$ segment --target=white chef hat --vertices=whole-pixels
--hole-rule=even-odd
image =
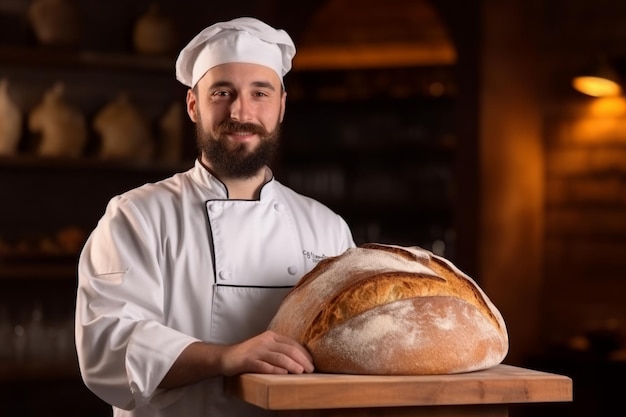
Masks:
[[[206,28],[193,38],[181,51],[176,62],[176,78],[183,84],[192,88],[208,70],[220,64],[238,62],[259,64],[270,68],[277,73],[282,84],[282,78],[291,68],[291,62],[296,52],[295,46],[291,38],[284,30],[276,29],[255,18],[243,17],[224,22],[217,23]]]

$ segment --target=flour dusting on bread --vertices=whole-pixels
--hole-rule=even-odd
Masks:
[[[283,301],[269,328],[296,339],[311,351],[317,371],[324,372],[367,374],[442,374],[464,372],[488,368],[502,362],[508,350],[508,337],[504,321],[500,313],[479,286],[450,262],[418,247],[403,247],[391,245],[368,244],[348,251],[337,257],[325,259],[299,282]]]

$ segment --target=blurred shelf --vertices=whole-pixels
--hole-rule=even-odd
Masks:
[[[120,160],[116,161],[111,160],[109,161],[93,158],[85,158],[42,157],[27,155],[18,155],[14,156],[0,156],[0,169],[8,168],[29,169],[71,170],[82,171],[86,170],[99,171],[118,171],[152,173],[171,173],[183,171],[193,167],[194,161],[188,161],[177,163],[167,163],[158,161],[150,162],[124,161]]]
[[[390,68],[440,65],[455,65],[457,60],[456,51],[450,41],[435,41],[423,42],[399,42],[369,43],[365,45],[354,44],[340,45],[305,45],[299,49],[295,57],[293,66],[295,70],[323,70],[375,68]]]
[[[65,257],[63,262],[37,262],[31,261],[30,263],[22,262],[3,262],[0,257],[0,281],[5,280],[30,280],[34,279],[53,280],[75,280],[77,275],[77,262],[68,262]]]
[[[0,46],[0,65],[38,67],[42,68],[59,67],[101,70],[112,70],[165,73],[170,77],[174,67],[175,57],[141,55],[137,54],[83,51],[59,48],[41,47]]]
[[[27,358],[20,360],[0,359],[0,382],[8,382],[54,380],[79,379],[80,377],[77,359],[39,360]]]
[[[282,153],[288,153],[289,157],[283,164],[288,165],[291,159],[297,159],[298,163],[293,165],[298,165],[302,162],[309,161],[317,165],[327,165],[331,162],[345,164],[355,164],[364,158],[374,159],[382,166],[390,160],[397,162],[410,160],[447,161],[455,157],[456,144],[454,139],[427,142],[394,140],[392,137],[387,143],[377,143],[372,141],[363,143],[354,143],[337,141],[325,144],[325,149],[321,151],[320,146],[309,142],[299,142],[295,140],[289,143],[285,143]],[[320,156],[324,152],[325,156],[322,162]]]

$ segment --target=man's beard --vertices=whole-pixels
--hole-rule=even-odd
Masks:
[[[218,176],[225,178],[247,179],[257,174],[261,168],[269,164],[277,152],[281,125],[277,123],[274,131],[268,132],[263,126],[251,123],[240,123],[229,119],[217,126],[214,131],[203,130],[201,120],[196,123],[196,138],[198,149],[207,159],[210,163],[212,168]],[[246,143],[233,143],[226,135],[236,132],[245,132],[258,135],[260,139],[255,149],[249,149]]]

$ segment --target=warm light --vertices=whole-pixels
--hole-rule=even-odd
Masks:
[[[579,76],[574,78],[573,83],[574,88],[579,91],[590,96],[597,97],[601,97],[616,96],[621,94],[621,87],[618,82],[610,79],[594,76]]]
[[[620,78],[616,70],[608,60],[606,56],[601,54],[593,65],[585,71],[575,76],[572,82],[573,87],[581,93],[594,97],[607,97],[620,95],[622,90]]]

